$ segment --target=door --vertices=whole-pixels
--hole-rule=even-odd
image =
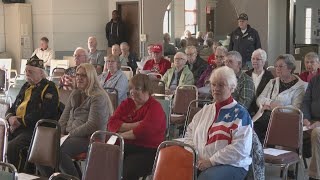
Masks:
[[[117,9],[118,9],[120,13],[121,19],[125,24],[127,29],[127,35],[128,43],[130,47],[130,50],[136,54],[137,55],[139,55],[139,46],[140,42],[139,35],[139,6],[138,2],[121,2],[117,3]]]

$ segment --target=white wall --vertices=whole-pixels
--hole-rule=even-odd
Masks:
[[[4,13],[3,4],[1,0],[0,5],[0,52],[4,52],[5,50],[5,44],[4,29]]]

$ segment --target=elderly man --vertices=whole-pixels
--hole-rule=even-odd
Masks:
[[[7,152],[8,158],[8,162],[14,165],[19,169],[23,168],[24,161],[19,163],[21,157],[20,151],[26,147],[30,144],[33,133],[34,128],[39,119],[59,119],[58,109],[59,99],[58,91],[54,83],[46,79],[46,74],[44,70],[44,64],[43,60],[39,60],[37,56],[34,56],[27,61],[25,72],[27,82],[23,85],[12,106],[6,113],[5,119],[9,122],[10,127],[8,148]]]
[[[114,44],[111,49],[111,54],[113,55],[120,56],[121,52],[120,47],[118,44]]]
[[[302,105],[302,110],[304,117],[304,126],[311,130],[303,134],[305,135],[304,139],[311,138],[312,155],[310,164],[309,169],[309,179],[320,179],[320,124],[320,113],[319,109],[320,105],[320,75],[318,75],[311,79],[311,80],[308,85],[308,86]],[[310,137],[310,133],[311,133],[311,137]]]
[[[242,57],[242,65],[244,68],[251,69],[252,67],[251,60],[251,56],[254,50],[261,48],[261,44],[259,35],[257,31],[248,24],[248,15],[244,13],[241,13],[238,18],[238,25],[239,27],[232,32],[230,36],[229,52],[230,51],[239,51]]]
[[[71,67],[66,70],[64,75],[61,77],[60,82],[60,89],[61,87],[66,90],[71,90],[75,88],[75,84],[76,70],[77,66],[83,63],[87,63],[89,62],[88,55],[88,51],[81,47],[78,47],[74,52],[74,60],[76,64],[76,66],[75,67]]]
[[[185,52],[187,56],[188,60],[188,62],[187,64],[189,68],[193,73],[195,82],[197,82],[199,79],[202,73],[204,72],[208,65],[204,60],[197,55],[197,50],[195,46],[187,46]]]
[[[132,68],[133,72],[135,72],[137,67],[137,62],[136,64],[137,59],[136,54],[132,52],[130,52],[130,47],[128,43],[127,42],[123,42],[120,44],[121,56],[120,54],[120,59],[121,65],[128,66],[130,66]]]
[[[43,60],[44,62],[44,66],[47,71],[51,70],[50,69],[51,60],[54,59],[54,51],[50,48],[48,46],[49,41],[47,37],[42,37],[40,40],[40,47],[35,50],[32,55],[32,56],[36,55],[38,58]]]
[[[96,37],[89,37],[88,40],[88,47],[89,51],[88,54],[89,62],[94,65],[98,74],[101,74],[104,64],[104,53],[102,51],[98,51],[97,48],[97,41]]]
[[[313,77],[319,74],[320,74],[320,70],[319,55],[314,52],[310,52],[308,53],[307,53],[304,59],[304,62],[306,71],[300,74],[301,81],[302,80],[306,82],[309,82]]]
[[[224,64],[234,70],[235,73],[238,81],[238,85],[234,92],[232,94],[233,98],[247,109],[249,109],[250,106],[254,99],[255,95],[255,88],[252,78],[250,77],[246,74],[241,71],[242,63],[242,58],[239,52],[235,51],[231,51],[226,54]]]
[[[168,91],[172,92],[180,85],[192,85],[194,84],[194,80],[192,72],[189,69],[187,65],[186,67],[187,58],[186,54],[182,53],[183,52],[178,52],[174,57],[174,67],[168,70],[165,74],[162,79],[165,83],[165,86]]]
[[[171,62],[163,58],[162,53],[162,45],[157,44],[159,45],[157,45],[153,45],[153,46],[151,49],[152,54],[151,55],[153,59],[147,61],[144,66],[142,72],[147,74],[147,73],[151,72],[158,73],[163,75],[165,74],[167,70],[171,68]]]
[[[171,44],[170,43],[170,35],[167,33],[166,32],[163,36],[163,46],[164,56],[175,55],[176,53],[176,48]]]

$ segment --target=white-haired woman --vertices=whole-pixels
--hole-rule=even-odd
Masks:
[[[319,57],[317,53],[313,52],[308,52],[310,53],[307,53],[304,59],[304,62],[306,71],[302,73],[299,75],[302,81],[308,82],[314,77],[319,74],[320,74],[320,66]]]
[[[100,81],[100,85],[104,88],[113,88],[117,90],[118,92],[118,104],[119,104],[124,100],[127,98],[128,86],[128,80],[125,74],[122,72],[121,67],[121,63],[119,57],[120,56],[112,55],[112,54],[107,56],[104,67],[104,73],[99,76]]]
[[[258,97],[262,92],[269,81],[274,78],[274,77],[271,72],[265,69],[264,67],[267,60],[267,54],[264,50],[259,48],[252,53],[251,60],[253,68],[245,73],[250,76],[252,79],[254,83],[255,89],[255,97]],[[249,109],[248,108],[249,113],[253,116],[255,115],[259,108],[256,104],[257,103],[252,103]],[[256,101],[254,98],[254,102]]]
[[[206,180],[213,179],[217,180],[234,179],[244,179],[247,174],[248,168],[252,161],[250,154],[252,143],[252,122],[249,114],[245,108],[234,100],[231,95],[237,85],[237,79],[233,70],[225,66],[217,69],[211,75],[210,80],[212,91],[212,95],[216,101],[214,104],[204,106],[202,110],[195,115],[192,121],[188,126],[185,138],[182,139],[184,142],[193,146],[198,150],[199,154],[198,168],[201,172],[198,178],[200,180]]]
[[[263,91],[257,99],[256,103],[259,107],[263,108],[264,112],[262,116],[254,123],[254,129],[259,137],[261,143],[264,143],[265,136],[269,121],[271,112],[275,108],[281,106],[294,107],[299,109],[302,103],[307,85],[307,83],[303,82],[299,77],[293,74],[296,67],[295,64],[295,59],[292,55],[288,54],[284,54],[277,57],[275,64],[276,72],[277,77],[269,81]]]
[[[91,134],[98,130],[104,130],[106,126],[107,121],[112,113],[113,109],[110,99],[99,83],[96,71],[93,65],[86,63],[79,65],[76,70],[76,85],[77,89],[73,90],[62,114],[59,121],[62,136],[69,135],[69,136],[62,145],[60,151],[60,170],[65,173],[78,177],[80,177],[73,163],[72,158],[81,153],[87,152],[89,141]]]

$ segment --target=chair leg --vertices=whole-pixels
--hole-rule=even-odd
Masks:
[[[305,169],[308,169],[308,165],[306,159],[307,158],[303,158],[303,162],[304,162]]]
[[[288,163],[284,168],[283,171],[283,175],[282,179],[285,180],[287,180],[288,173],[288,169],[289,165]]]
[[[76,168],[79,175],[80,179],[82,179],[82,174],[81,165],[81,161],[74,161],[74,164]]]
[[[300,163],[298,163],[300,162],[296,163],[295,173],[296,177],[296,180],[298,180],[298,176],[299,166]]]

